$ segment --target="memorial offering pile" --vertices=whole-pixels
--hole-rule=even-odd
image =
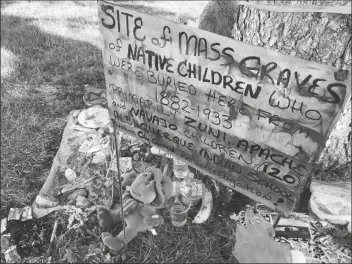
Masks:
[[[115,235],[123,229],[121,223],[109,231],[99,227],[95,210],[98,205],[108,206],[118,201],[120,196],[117,175],[117,164],[111,127],[98,131],[105,123],[96,128],[90,127],[93,115],[83,115],[87,107],[97,109],[95,103],[106,108],[106,88],[96,1],[1,1],[1,169],[1,263],[48,263],[52,262],[87,263],[149,262],[156,263],[238,263],[234,251],[236,244],[236,227],[245,224],[244,216],[245,210],[258,211],[273,226],[278,214],[191,168],[197,179],[203,181],[214,197],[214,206],[210,216],[202,225],[191,223],[200,205],[192,210],[184,227],[176,228],[171,225],[169,215],[165,210],[160,212],[166,223],[151,232],[141,234],[128,244],[127,250],[117,254],[104,247],[101,238],[102,232],[108,231]],[[310,213],[289,216],[287,219],[281,218],[275,229],[275,241],[303,253],[308,263],[351,263],[350,229],[346,232],[346,225],[338,225],[319,219],[320,215],[326,216],[326,211],[316,217],[311,219]],[[157,26],[164,26],[159,17],[189,25],[196,22],[206,2],[164,2],[120,1],[119,5],[124,8],[146,13],[158,18]],[[151,146],[121,133],[121,152],[120,165],[121,173],[130,170],[141,172],[149,166],[165,166],[162,155]],[[93,87],[98,87],[97,98],[83,95]],[[87,118],[70,123],[66,118],[71,111],[72,121],[80,115]],[[151,33],[158,38],[164,36],[153,27]],[[296,218],[304,223],[299,224],[287,221]],[[178,15],[181,11],[190,14],[183,17]],[[209,110],[201,113],[211,117]],[[138,30],[136,35],[147,32]],[[245,204],[251,204],[251,208],[245,208]],[[219,104],[225,102],[217,97]],[[263,115],[262,120],[271,120]],[[144,20],[144,28],[149,20]]]
[[[115,257],[103,245],[101,241],[101,234],[104,230],[99,227],[95,210],[98,205],[109,207],[120,198],[117,174],[117,167],[115,151],[113,144],[114,139],[109,128],[109,124],[101,120],[108,120],[100,112],[107,114],[106,108],[94,106],[87,109],[71,111],[66,124],[58,152],[55,157],[49,174],[42,188],[31,206],[24,208],[11,208],[8,217],[3,219],[2,226],[2,256],[6,262],[34,262],[63,261],[74,262],[78,261],[99,262],[106,262],[113,261]],[[189,259],[188,254],[198,249],[200,255],[194,257],[206,259],[211,251],[217,251],[212,257],[215,261],[221,261],[235,259],[231,254],[231,246],[235,227],[231,224],[231,220],[207,218],[203,228],[194,224],[177,231],[170,224],[169,217],[165,210],[161,212],[167,224],[157,229],[154,233],[142,234],[129,244],[126,258],[132,261],[141,261],[146,258],[155,259],[165,258],[160,252],[168,252],[170,261],[184,260]],[[172,159],[162,152],[122,133],[119,137],[121,141],[120,148],[121,152],[120,163],[121,174],[133,170],[139,173],[151,166],[161,167],[169,176],[172,169]],[[214,181],[195,171],[195,178],[204,179],[209,189],[217,190],[220,186],[214,185]],[[229,233],[227,243],[224,244],[225,239],[216,235],[215,230],[224,230]],[[193,220],[201,205],[199,204],[190,216],[189,224]],[[136,257],[135,252],[142,244],[146,251]],[[123,227],[119,223],[112,233],[120,232]],[[175,254],[175,245],[179,245],[179,254]],[[91,118],[93,112],[96,116],[100,116],[99,120]],[[186,240],[186,244],[178,242]],[[218,241],[215,246],[211,243]],[[97,123],[101,124],[95,127]]]
[[[71,111],[63,135],[59,149],[55,157],[47,179],[32,205],[24,208],[10,208],[8,216],[1,221],[1,239],[2,257],[7,263],[16,262],[39,262],[62,261],[111,262],[124,260],[141,262],[145,260],[175,262],[191,261],[232,262],[244,258],[236,253],[236,245],[241,245],[242,241],[237,236],[238,225],[246,226],[243,209],[258,211],[267,221],[269,226],[273,226],[278,215],[264,206],[257,204],[191,167],[189,167],[196,180],[204,183],[214,199],[214,210],[209,212],[203,221],[195,221],[200,212],[201,203],[196,204],[189,213],[187,226],[176,228],[170,224],[170,217],[165,209],[160,211],[165,220],[165,224],[156,228],[152,232],[142,233],[129,243],[127,250],[122,254],[110,251],[102,243],[100,234],[106,230],[99,227],[95,212],[98,205],[109,207],[115,202],[119,202],[120,197],[117,173],[118,169],[114,145],[114,137],[109,122],[106,109],[100,106],[93,106],[87,109]],[[290,263],[291,250],[297,250],[308,262],[321,263],[350,263],[351,253],[349,241],[350,235],[344,228],[334,226],[324,221],[301,214],[297,216],[292,215],[287,219],[280,219],[275,230],[267,237],[273,246],[265,251],[273,258],[280,245],[285,245],[286,255],[281,256]],[[146,144],[121,132],[117,138],[120,142],[119,146],[121,155],[119,166],[122,175],[133,170],[140,173],[153,166],[160,168],[169,177],[172,173],[172,156],[155,147]],[[331,204],[324,204],[339,216],[342,209],[345,214],[350,214],[344,200],[338,200],[342,193],[348,198],[348,190],[338,185],[330,196]],[[312,191],[314,199],[318,201],[319,193],[326,192],[326,186],[314,182]],[[115,235],[122,230],[122,225],[118,223],[111,233]],[[257,237],[244,243],[255,243],[251,246],[256,248]],[[313,214],[322,215],[314,206]],[[249,202],[252,206],[246,206]]]

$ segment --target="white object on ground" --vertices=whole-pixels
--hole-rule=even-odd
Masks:
[[[78,196],[81,196],[86,197],[87,195],[87,191],[84,189],[78,189],[74,191],[67,197],[68,200],[72,200],[75,201]]]
[[[157,233],[155,229],[150,229],[150,231],[154,236],[158,234]]]
[[[78,121],[82,126],[90,128],[99,128],[108,125],[110,121],[108,110],[108,109],[104,108],[100,106],[94,106],[89,108],[82,111],[78,116]]]
[[[0,248],[1,254],[8,250],[9,249],[11,245],[10,241],[11,239],[11,234],[9,233],[7,234],[1,235],[1,246]]]
[[[239,218],[235,212],[233,212],[233,213],[229,215],[229,218],[233,220],[238,221],[239,219]]]
[[[51,199],[40,194],[38,194],[36,198],[35,196],[35,201],[39,207],[44,207],[48,208],[49,207],[53,207],[59,205],[59,200],[52,198],[54,199]]]
[[[292,262],[293,263],[306,263],[306,259],[304,255],[301,251],[295,250],[291,250]]]
[[[120,157],[120,162],[119,166],[121,170],[121,173],[124,173],[128,171],[132,170],[132,157]],[[110,170],[117,172],[118,172],[117,168],[117,164],[116,155],[115,155],[112,160]]]
[[[6,231],[7,227],[7,218],[3,218],[1,221],[1,234],[2,234]]]
[[[92,164],[96,164],[103,163],[106,159],[105,155],[103,151],[99,151],[95,153],[92,160]]]
[[[11,208],[9,213],[8,216],[8,221],[13,220],[20,220],[24,210],[23,208]]]
[[[312,194],[309,203],[311,209],[314,214],[322,220],[325,220],[333,224],[342,225],[347,225],[351,220],[351,186],[343,182],[331,182],[327,183],[313,179],[310,188]]]
[[[39,207],[43,207],[47,208],[57,206],[59,205],[59,201],[58,199],[54,199],[54,197],[53,196],[51,200],[49,197],[44,196],[40,194],[36,197],[35,201],[38,206]]]
[[[76,179],[77,178],[77,174],[76,173],[73,169],[69,168],[67,168],[65,172],[65,178],[70,182]]]
[[[83,142],[79,148],[78,151],[82,153],[87,153],[89,149],[92,145],[92,144],[94,141],[94,139],[98,136],[95,134],[91,134],[89,135],[88,135],[86,139]]]
[[[21,221],[25,221],[33,219],[32,212],[32,208],[28,206],[27,205],[24,209],[24,211],[21,217]]]
[[[157,155],[161,155],[161,156],[165,154],[167,152],[165,152],[158,148],[153,146],[150,150],[152,154]]]
[[[89,199],[92,201],[96,200],[99,196],[96,192],[91,191],[89,194]]]
[[[80,208],[87,206],[89,201],[86,197],[79,195],[78,195],[76,199],[76,206]]]
[[[108,135],[107,137],[103,137],[104,130],[100,129],[99,128],[97,137],[92,141],[87,151],[86,152],[87,154],[91,154],[98,151],[108,148],[109,148],[109,145],[110,141]]]
[[[323,211],[326,208],[321,208],[322,205],[317,203],[314,194],[312,194],[312,195],[309,202],[310,207],[312,211],[319,219],[327,221],[333,224],[342,225],[347,225],[351,220],[351,215],[334,215],[327,213]]]
[[[193,223],[200,224],[205,222],[209,217],[211,213],[213,205],[213,198],[212,194],[206,187],[203,182],[203,190],[202,203],[201,207],[199,211],[192,222]]]
[[[21,258],[18,253],[17,251],[17,247],[18,246],[14,245],[12,246],[4,252],[4,256],[5,256],[6,263],[19,263],[21,262]]]

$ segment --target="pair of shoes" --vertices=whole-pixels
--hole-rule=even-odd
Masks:
[[[104,107],[107,107],[107,96],[106,91],[98,89],[93,90],[89,91],[88,92],[84,94],[83,99],[84,102],[88,107],[96,105],[100,105]]]

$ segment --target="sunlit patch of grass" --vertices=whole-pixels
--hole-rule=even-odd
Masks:
[[[17,57],[10,51],[5,48],[1,48],[1,76],[6,77],[8,76],[16,70],[16,66],[17,67],[19,62]]]
[[[35,26],[43,32],[72,39],[90,42],[100,48],[100,38],[98,25],[97,8],[96,2],[92,1],[33,1],[29,2],[25,1],[21,1],[18,3],[12,4],[3,9],[2,14],[19,17],[25,19],[27,24],[28,23]]]

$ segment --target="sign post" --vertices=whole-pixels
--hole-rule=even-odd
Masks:
[[[109,112],[115,128],[130,134],[179,158],[204,173],[243,194],[269,207],[287,214],[293,210],[332,129],[351,94],[351,78],[348,73],[342,74],[336,68],[286,55],[260,47],[243,43],[205,31],[178,24],[123,8],[113,3],[98,1],[99,17]]]

